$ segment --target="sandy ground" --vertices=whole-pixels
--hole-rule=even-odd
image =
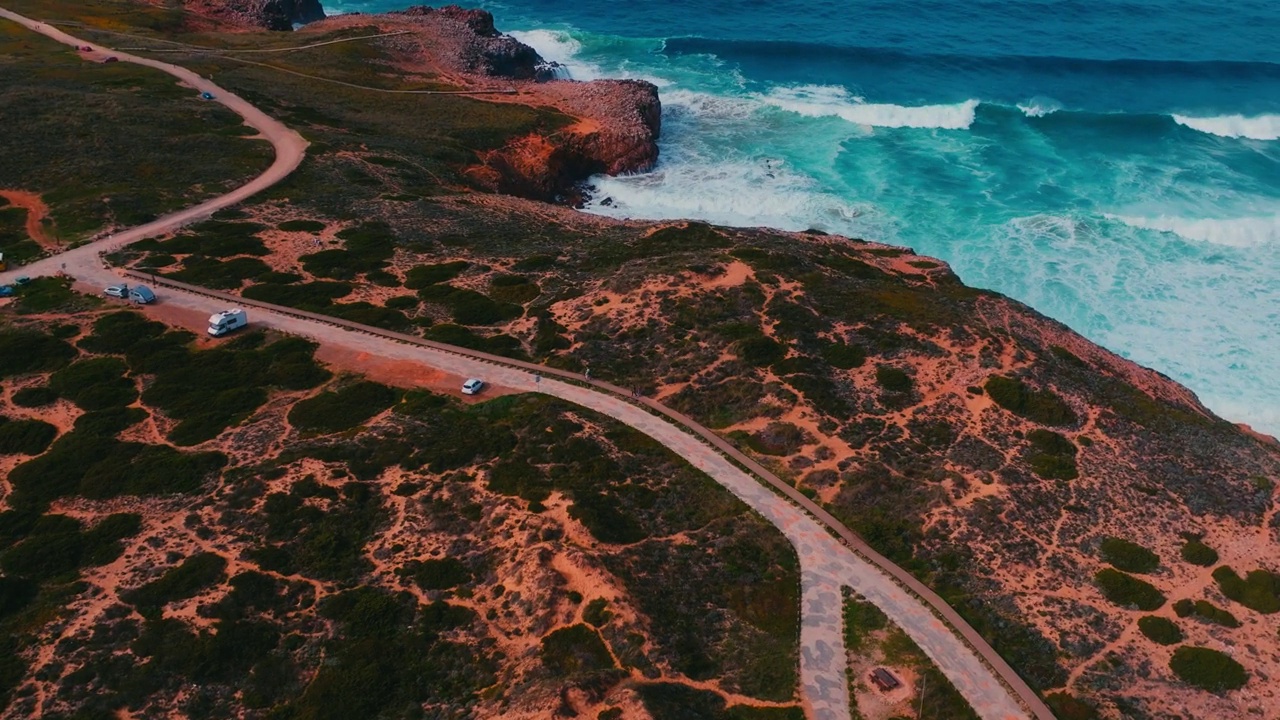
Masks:
[[[59,245],[58,241],[47,233],[42,222],[48,215],[48,208],[39,195],[35,193],[18,190],[0,190],[0,196],[8,200],[11,205],[26,210],[25,230],[30,238],[46,249],[56,250]]]

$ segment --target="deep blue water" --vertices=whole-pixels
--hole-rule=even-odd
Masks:
[[[850,2],[786,0],[729,3],[692,0],[627,3],[510,0],[478,3],[494,12],[499,25],[568,67],[573,78],[643,77],[660,85],[664,106],[663,158],[653,173],[597,180],[598,198],[613,201],[592,211],[643,218],[696,217],[727,224],[825,230],[902,244],[949,261],[966,282],[1006,293],[1069,325],[1099,343],[1184,382],[1222,416],[1280,434],[1280,4],[1251,0],[1226,3],[1198,0],[955,0]],[[406,4],[389,0],[326,2],[329,10],[393,10]]]

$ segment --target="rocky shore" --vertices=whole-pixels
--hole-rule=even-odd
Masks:
[[[436,7],[418,6],[402,11],[376,15],[342,15],[308,26],[307,32],[324,32],[340,27],[376,27],[386,33],[403,33],[380,41],[394,50],[406,71],[433,74],[455,87],[488,91],[512,91],[507,95],[492,95],[487,99],[554,108],[577,120],[566,127],[512,139],[504,148],[480,158],[469,174],[487,189],[535,200],[576,204],[579,183],[596,173],[618,174],[647,171],[657,162],[662,109],[656,86],[641,80],[598,80],[583,82],[557,78],[559,68],[543,59],[534,49],[496,30],[491,13],[454,6]]]
[[[297,25],[323,20],[326,16],[319,0],[183,0],[182,5],[189,12],[221,22],[247,28],[259,28],[277,31],[290,31]]]

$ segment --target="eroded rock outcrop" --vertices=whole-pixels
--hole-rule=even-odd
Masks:
[[[326,15],[319,0],[183,0],[184,8],[197,15],[240,26],[262,28],[277,31],[291,31],[295,24],[304,24],[324,19]]]
[[[557,78],[557,68],[543,59],[533,48],[497,31],[491,13],[454,6],[437,8],[418,6],[385,15],[336,16],[313,29],[375,25],[386,33],[404,33],[381,39],[407,72],[427,72],[459,87],[511,93],[490,96],[491,100],[554,108],[576,120],[563,128],[517,137],[499,150],[484,153],[468,174],[483,189],[544,201],[575,203],[579,197],[576,186],[591,175],[639,172],[651,169],[659,157],[657,141],[661,128],[661,106],[656,86],[642,80],[598,80],[583,82]]]

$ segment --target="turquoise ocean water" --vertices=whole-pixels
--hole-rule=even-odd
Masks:
[[[1181,0],[925,0],[725,2],[660,0],[632,3],[511,0],[477,3],[495,14],[498,25],[567,67],[572,78],[637,77],[659,84],[665,112],[660,164],[652,173],[596,180],[594,212],[641,218],[697,218],[732,225],[814,228],[907,246],[948,261],[967,283],[1003,292],[1070,326],[1098,343],[1185,383],[1220,415],[1280,435],[1280,7],[1273,2]],[[326,2],[328,11],[387,11],[405,6],[388,0]]]

